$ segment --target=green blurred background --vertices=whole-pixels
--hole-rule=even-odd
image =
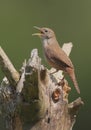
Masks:
[[[81,91],[81,96],[83,100],[85,103],[84,107],[82,107],[77,117],[77,120],[73,130],[82,130],[91,129],[91,97],[90,90],[91,92],[91,73],[90,69],[91,65],[91,33],[91,0],[0,0],[0,44],[7,54],[15,66],[17,70],[19,70],[25,58],[28,59],[30,53],[33,48],[38,48],[39,52],[39,54],[43,59],[41,44],[39,38],[35,37],[32,37],[32,33],[34,33],[37,31],[32,27],[35,25],[41,27],[45,26],[48,27],[52,28],[55,32],[58,40],[61,44],[60,43],[61,47],[64,42],[72,42],[74,46],[70,56],[74,64],[77,76],[78,81]],[[72,91],[70,95],[70,101],[74,100],[75,99],[79,96],[76,92],[72,84]],[[0,78],[1,80],[3,76],[0,70]],[[42,61],[45,64],[44,58]],[[71,84],[70,79],[69,82]]]

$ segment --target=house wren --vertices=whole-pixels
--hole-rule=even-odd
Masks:
[[[43,49],[45,57],[47,61],[50,65],[51,66],[55,68],[57,70],[62,70],[68,74],[73,82],[74,85],[78,93],[80,93],[80,89],[79,89],[77,81],[75,76],[74,67],[70,59],[63,50],[62,50],[57,41],[56,38],[54,31],[48,28],[42,27],[44,28],[40,28],[35,26],[34,28],[35,28],[41,32],[37,33],[36,33],[32,35],[37,35],[41,38],[43,45]]]

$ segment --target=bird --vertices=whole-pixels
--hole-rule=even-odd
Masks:
[[[39,27],[35,26],[33,27],[39,31],[39,33],[36,33],[32,34],[33,36],[36,35],[40,37],[42,42],[43,50],[44,55],[46,59],[50,66],[54,68],[58,71],[58,70],[62,70],[64,72],[68,74],[72,81],[77,92],[80,94],[80,91],[77,81],[75,74],[74,66],[73,66],[72,62],[65,52],[63,51],[58,42],[56,38],[56,36],[53,30],[49,28],[45,27]]]

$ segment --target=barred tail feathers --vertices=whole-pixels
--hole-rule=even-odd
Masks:
[[[78,93],[80,94],[80,90],[76,79],[75,73],[73,68],[67,68],[67,72],[73,82],[75,88]]]

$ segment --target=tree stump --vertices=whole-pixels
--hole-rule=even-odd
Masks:
[[[64,78],[62,71],[57,71],[59,72],[54,73],[55,69],[53,67],[49,70],[41,64],[41,59],[38,55],[38,51],[37,49],[33,49],[31,53],[31,55],[28,61],[25,60],[22,67],[21,68],[20,72],[17,71],[1,47],[0,49],[0,63],[1,69],[5,75],[7,77],[4,77],[1,83],[0,88],[0,109],[1,117],[3,120],[5,124],[5,130],[72,130],[74,124],[76,120],[76,116],[81,105],[82,107],[83,103],[83,102],[80,97],[71,103],[69,103],[68,98],[69,92],[70,94],[71,89],[68,84],[68,83]],[[64,44],[63,49],[67,54],[68,55],[70,54],[72,46],[72,43],[67,43],[69,44]]]

